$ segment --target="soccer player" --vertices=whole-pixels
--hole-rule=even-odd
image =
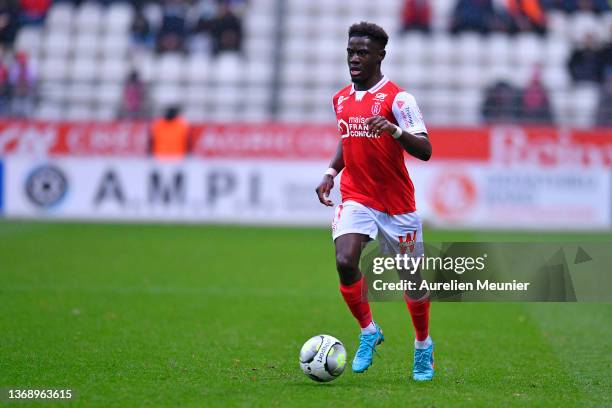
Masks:
[[[404,253],[422,242],[422,225],[415,206],[414,189],[404,162],[404,151],[417,158],[426,161],[431,157],[432,149],[420,111],[413,96],[385,77],[381,71],[381,64],[385,57],[388,36],[382,28],[374,24],[363,22],[350,26],[348,35],[347,60],[352,84],[341,89],[333,98],[333,106],[336,114],[340,138],[336,153],[316,190],[320,202],[327,206],[334,206],[328,196],[334,185],[334,178],[342,170],[341,187],[342,203],[336,207],[332,228],[341,293],[350,310],[361,327],[360,343],[352,364],[353,372],[362,373],[371,365],[375,347],[384,341],[383,331],[373,319],[366,294],[368,287],[358,266],[363,246],[378,236],[382,247],[390,248],[396,253]],[[429,335],[429,298],[427,293],[416,296],[404,295],[416,334],[413,373],[414,381],[430,381],[434,376],[433,343]]]

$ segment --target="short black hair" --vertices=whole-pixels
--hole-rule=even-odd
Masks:
[[[378,42],[382,49],[386,47],[389,38],[388,35],[383,28],[373,23],[362,21],[363,22],[356,23],[350,26],[348,34],[349,38],[354,37],[364,36],[369,38],[373,41]]]
[[[166,120],[173,120],[179,115],[181,108],[177,105],[172,105],[167,107],[164,116]]]

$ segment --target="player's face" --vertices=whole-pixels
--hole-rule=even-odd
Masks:
[[[384,57],[384,53],[376,43],[372,42],[370,38],[366,37],[350,37],[348,42],[347,51],[347,61],[352,82],[359,83],[366,82],[377,70],[378,66]]]

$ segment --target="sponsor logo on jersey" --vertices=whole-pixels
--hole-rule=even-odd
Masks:
[[[338,120],[338,128],[341,138],[356,137],[363,137],[377,139],[382,136],[370,133],[366,124],[365,123],[367,118],[360,116],[355,117],[349,117],[348,122],[342,119]]]
[[[386,97],[389,94],[387,94],[380,92],[375,95],[374,100],[377,101],[383,102]]]

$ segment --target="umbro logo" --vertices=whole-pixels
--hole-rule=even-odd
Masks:
[[[341,95],[342,96],[339,96],[337,104],[340,105],[346,100],[350,98],[349,97],[345,97]]]
[[[383,102],[384,100],[388,94],[386,94],[384,93],[380,92],[375,95],[374,100]]]

